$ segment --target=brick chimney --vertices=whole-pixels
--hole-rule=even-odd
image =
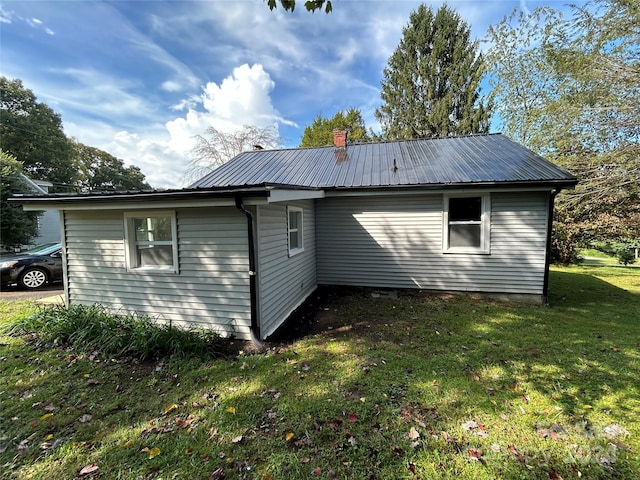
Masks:
[[[336,149],[346,149],[347,143],[347,132],[344,130],[333,130],[334,145]]]

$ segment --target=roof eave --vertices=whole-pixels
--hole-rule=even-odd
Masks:
[[[378,186],[348,186],[342,187],[338,186],[334,187],[324,187],[325,190],[340,191],[355,190],[359,191],[396,189],[400,190],[407,189],[436,190],[470,188],[527,188],[548,188],[555,189],[574,188],[578,182],[577,178],[573,178],[544,180],[510,181],[488,181],[466,182],[437,183],[425,184],[409,184]]]

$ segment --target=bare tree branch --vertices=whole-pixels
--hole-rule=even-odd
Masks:
[[[193,181],[200,178],[244,151],[256,149],[273,149],[281,146],[282,140],[275,127],[260,127],[245,125],[242,129],[231,133],[222,132],[213,127],[209,127],[204,134],[196,136],[196,145],[191,151],[191,158],[185,176],[188,181]]]

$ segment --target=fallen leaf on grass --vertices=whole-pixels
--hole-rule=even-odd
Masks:
[[[46,412],[51,412],[55,410],[57,408],[52,404],[50,404],[46,406],[45,405],[44,410]]]
[[[549,472],[549,478],[553,480],[563,480],[563,476],[562,478],[559,474],[552,470],[552,471]]]
[[[98,379],[90,378],[87,380],[87,384],[90,385],[98,385],[99,383]]]
[[[81,469],[79,473],[80,476],[88,475],[97,471],[99,468],[97,464],[89,464]]]
[[[323,470],[319,467],[317,467],[313,469],[312,473],[314,476],[318,476],[321,475],[322,471]]]
[[[295,434],[292,432],[288,432],[285,436],[285,441],[288,442],[295,437]]]
[[[233,407],[228,407],[226,410],[226,412],[231,414],[234,415],[236,414],[236,409]]]
[[[238,436],[232,439],[232,443],[239,443],[243,440],[243,436],[241,435],[239,436]]]
[[[222,467],[218,468],[212,472],[209,478],[209,480],[219,480],[223,478],[224,478],[225,474],[224,470]]]
[[[154,447],[150,449],[146,447],[141,450],[141,452],[145,452],[148,453],[148,459],[152,459],[159,455],[160,455],[161,451],[158,447]]]
[[[404,434],[405,439],[414,440],[418,440],[416,439],[420,438],[420,433],[414,428],[416,427],[411,427],[410,431]]]
[[[487,464],[483,457],[483,451],[480,449],[473,449],[473,448],[468,450],[472,459],[480,462],[481,464],[486,466]]]
[[[469,421],[462,423],[461,427],[465,430],[467,431],[471,431],[476,428],[478,428],[478,423],[472,420],[470,421]]]
[[[174,403],[167,406],[164,410],[164,415],[166,415],[172,412],[178,408],[178,405]]]
[[[44,420],[50,418],[54,416],[53,413],[47,413],[43,415],[39,418],[42,420]]]
[[[526,460],[523,455],[518,452],[514,445],[509,445],[508,448],[509,450],[516,459],[517,460],[522,463],[526,463]]]
[[[630,435],[630,433],[627,429],[616,424],[612,424],[604,427],[603,431],[606,437],[611,440],[615,439],[619,437],[625,437]]]
[[[347,418],[349,422],[353,423],[357,421],[357,415],[354,413],[350,413]]]
[[[79,422],[84,423],[90,422],[92,418],[92,415],[88,414],[84,414],[79,418]]]
[[[544,428],[542,429],[538,429],[537,432],[539,437],[542,438],[553,438],[551,439],[556,440],[560,439],[560,434],[556,431],[552,429],[548,429]]]

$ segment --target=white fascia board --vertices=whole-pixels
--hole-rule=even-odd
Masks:
[[[90,201],[75,203],[51,202],[53,203],[28,203],[23,205],[23,211],[61,210],[70,211],[103,210],[140,210],[163,209],[188,208],[195,207],[235,207],[235,201],[232,197],[222,199],[191,200],[179,201],[119,202],[106,202],[94,203]],[[267,198],[250,198],[243,198],[243,204],[246,206],[266,204]]]
[[[291,189],[279,189],[275,188],[270,191],[270,195],[268,199],[268,203],[275,203],[280,202],[302,200],[324,198],[325,194],[324,190],[309,190],[303,189],[299,190]]]

